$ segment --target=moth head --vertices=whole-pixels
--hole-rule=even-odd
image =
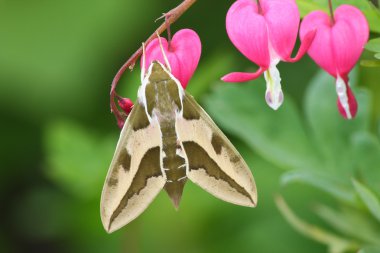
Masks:
[[[161,39],[161,38],[157,32],[157,39],[158,39],[162,55],[163,58],[165,62],[165,64],[163,64],[157,60],[152,61],[152,62],[149,67],[147,73],[145,68],[146,62],[146,56],[145,43],[142,43],[142,63],[141,78],[142,83],[146,76],[149,76],[150,73],[152,73],[152,69],[151,68],[155,65],[154,63],[160,64],[162,68],[163,69],[167,72],[170,73],[172,72],[171,69],[170,63],[163,47],[163,45]],[[154,67],[157,68],[159,67]]]
[[[160,62],[156,60],[150,64],[150,65],[144,79],[145,82],[155,82],[166,81],[172,79],[174,79],[174,77],[166,66]]]
[[[170,68],[167,68],[166,65],[163,64],[157,60],[156,60],[152,62],[149,68],[152,68],[151,72],[162,72],[171,73]]]

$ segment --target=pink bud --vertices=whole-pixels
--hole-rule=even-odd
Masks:
[[[130,113],[133,107],[133,102],[128,98],[126,98],[118,97],[118,103],[121,109],[123,110],[125,114],[118,117],[117,118],[117,123],[119,128],[122,129],[124,125],[125,121],[125,119]]]
[[[162,63],[166,63],[160,45],[160,39],[162,44],[163,50],[169,62],[172,73],[180,82],[185,89],[187,85],[197,67],[201,53],[201,43],[199,37],[196,32],[190,29],[182,29],[174,35],[169,45],[168,41],[164,38],[159,39],[157,38],[152,41],[147,45],[145,53],[145,69],[148,69],[150,64],[155,60],[157,60]],[[141,59],[141,66],[143,64]]]
[[[128,116],[130,113],[132,109],[134,104],[133,103],[129,98],[120,98],[119,100],[118,98],[118,103],[120,107],[125,113]]]
[[[228,82],[243,82],[255,79],[264,73],[267,83],[266,101],[271,108],[276,109],[282,104],[283,98],[283,94],[281,88],[281,79],[278,71],[276,65],[281,61],[293,62],[299,60],[306,52],[314,37],[315,31],[311,31],[306,40],[302,43],[299,51],[295,58],[290,57],[297,38],[300,17],[298,8],[294,0],[260,0],[260,8],[255,1],[249,0],[237,0],[230,8],[227,14],[226,21],[226,27],[229,38],[241,53],[260,67],[255,73],[234,72],[223,77],[222,80]]]
[[[308,53],[315,62],[328,73],[336,78],[336,87],[338,98],[338,103],[339,112],[346,118],[350,119],[356,116],[357,110],[357,103],[348,82],[348,75],[351,70],[359,59],[361,54],[368,39],[369,33],[369,29],[367,21],[361,11],[355,7],[348,5],[342,5],[335,10],[334,17],[334,21],[325,13],[321,11],[316,11],[312,12],[305,17],[301,25],[300,32],[301,41],[305,39],[306,34],[313,30],[317,30],[316,36],[309,49]]]

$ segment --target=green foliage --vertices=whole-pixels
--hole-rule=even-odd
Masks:
[[[333,79],[321,70],[311,81],[304,97],[303,112],[306,116],[306,122],[302,121],[301,113],[292,104],[291,98],[285,95],[286,105],[277,112],[270,112],[266,107],[264,100],[260,95],[264,94],[261,81],[254,81],[255,85],[243,87],[224,85],[218,86],[215,92],[205,100],[206,107],[222,127],[232,134],[242,139],[270,162],[290,170],[284,173],[280,182],[285,186],[296,183],[312,186],[327,193],[335,199],[339,208],[320,205],[313,211],[340,234],[337,234],[304,222],[293,214],[283,200],[278,200],[277,204],[286,219],[299,231],[303,234],[318,241],[329,245],[330,252],[344,252],[359,248],[366,245],[380,245],[380,224],[373,223],[373,219],[378,219],[380,214],[379,200],[375,193],[368,189],[367,185],[372,186],[380,193],[379,188],[380,174],[379,170],[380,146],[378,137],[370,132],[371,101],[369,91],[362,88],[354,87],[354,91],[360,106],[357,117],[350,121],[345,120],[338,114]],[[351,84],[357,83],[357,70],[351,77]],[[358,196],[367,207],[369,213],[364,210]],[[362,183],[353,179],[354,186],[351,182],[352,178],[361,178]],[[237,102],[229,104],[230,99]]]
[[[373,39],[369,41],[365,47],[368,50],[374,52],[374,56],[375,58],[380,60],[380,38],[375,38],[377,39]],[[377,61],[376,61],[377,63],[379,62]]]
[[[203,43],[202,60],[187,90],[204,104],[205,108],[230,138],[252,169],[259,190],[259,203],[256,209],[235,206],[218,200],[190,182],[186,187],[179,212],[175,211],[165,193],[161,193],[148,209],[138,219],[114,234],[106,234],[101,224],[99,212],[100,193],[117,141],[119,131],[109,110],[108,94],[112,77],[121,65],[158,25],[153,20],[175,5],[172,1],[94,0],[74,1],[16,1],[6,0],[1,2],[0,15],[0,103],[2,142],[0,189],[2,224],[0,228],[0,252],[159,252],[172,253],[213,252],[306,252],[310,253],[325,252],[325,243],[332,252],[350,252],[373,253],[380,252],[379,198],[380,192],[380,148],[378,119],[380,115],[378,80],[380,76],[377,68],[358,69],[350,81],[361,85],[354,90],[359,102],[359,115],[354,121],[343,120],[337,112],[333,79],[319,72],[309,84],[305,83],[317,69],[314,63],[281,64],[280,68],[293,71],[281,71],[285,91],[293,91],[285,96],[284,106],[274,113],[265,103],[263,78],[247,84],[226,84],[219,81],[220,77],[230,71],[252,68],[252,63],[244,59],[229,42],[224,28],[225,14],[232,1],[222,1],[217,5],[212,1],[200,1],[172,27],[173,32],[185,26],[198,30]],[[372,32],[380,32],[379,10],[365,0],[333,0],[335,7],[344,2],[358,6],[368,18]],[[137,64],[134,72],[125,74],[118,88],[120,94],[134,99],[141,81]],[[328,10],[326,0],[296,0],[303,16],[316,9]],[[368,42],[366,54],[380,58],[379,41],[375,39]],[[376,67],[379,61],[365,58],[368,64]],[[272,199],[279,191],[290,205],[280,198]]]
[[[46,170],[48,177],[69,192],[78,197],[89,199],[97,198],[101,190],[99,187],[103,182],[105,178],[104,168],[109,167],[108,160],[113,155],[114,149],[114,144],[115,136],[100,136],[90,132],[85,128],[69,122],[60,121],[51,123],[47,127],[45,137],[45,143],[47,161]]]
[[[362,249],[357,253],[380,253],[380,247],[366,247]]]
[[[355,157],[356,165],[355,165],[358,171],[358,177],[367,183],[370,187],[375,189],[378,192],[380,192],[379,177],[380,179],[380,143],[378,138],[374,134],[367,132],[358,132],[352,136],[352,144],[353,156]]]
[[[54,110],[77,115],[85,113],[96,108],[88,108],[88,101],[95,101],[103,95],[100,91],[106,93],[109,89],[107,85],[121,63],[126,57],[121,55],[117,57],[117,63],[113,61],[117,53],[125,52],[125,47],[131,52],[140,46],[140,42],[146,35],[140,28],[154,22],[149,20],[141,21],[141,26],[129,25],[140,18],[138,10],[144,9],[144,15],[153,17],[161,13],[155,11],[158,2],[151,2],[149,8],[145,8],[145,2],[129,0],[114,0],[108,1],[94,0],[54,2],[50,1],[7,1],[1,4],[0,19],[0,30],[3,35],[0,44],[0,64],[1,74],[0,99],[1,106],[6,106],[23,97],[24,107],[13,106],[8,108],[15,114],[23,114],[26,119],[45,119],[54,116]],[[112,54],[110,59],[110,49],[114,49]],[[70,98],[70,103],[65,99]]]
[[[296,216],[286,203],[283,198],[277,196],[276,201],[277,206],[282,214],[289,223],[299,232],[305,236],[313,239],[321,243],[328,245],[329,251],[331,253],[336,253],[343,252],[357,248],[356,243],[349,241],[344,238],[340,237],[325,230],[308,223]]]
[[[357,242],[359,240],[365,243],[374,244],[376,245],[379,244],[378,238],[380,234],[376,225],[376,223],[373,223],[373,219],[368,219],[367,215],[359,210],[358,209],[346,206],[347,207],[341,207],[340,210],[336,210],[333,208],[323,205],[317,205],[313,211],[328,224],[333,228],[344,236],[350,238],[350,240]]]
[[[365,47],[368,50],[378,53],[380,53],[380,38],[375,38],[377,39],[373,39],[369,41]]]
[[[263,156],[274,163],[278,166],[285,169],[295,168],[302,169],[318,165],[314,155],[314,151],[308,138],[296,108],[290,97],[286,97],[286,102],[279,110],[275,112],[269,108],[265,103],[263,94],[265,89],[261,79],[253,84],[238,85],[228,84],[219,85],[210,96],[205,99],[204,103],[208,111],[213,117],[228,132],[246,141],[249,146],[253,148]]]
[[[323,191],[348,204],[355,204],[356,200],[354,191],[350,188],[348,183],[344,179],[329,174],[325,172],[321,172],[317,170],[293,170],[283,174],[281,178],[281,183],[285,186],[292,183],[304,183],[310,185],[319,189]]]
[[[364,185],[354,179],[353,182],[355,188],[360,198],[364,203],[367,207],[370,212],[374,217],[380,221],[380,201],[376,194],[374,193]]]

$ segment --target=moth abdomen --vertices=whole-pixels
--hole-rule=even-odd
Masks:
[[[187,177],[186,176],[179,180],[174,181],[168,180],[167,181],[164,187],[165,190],[169,196],[176,210],[178,210],[179,206],[182,196],[183,190],[186,182]]]

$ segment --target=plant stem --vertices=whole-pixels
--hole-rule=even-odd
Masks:
[[[115,103],[116,87],[120,79],[123,74],[128,68],[132,70],[137,60],[141,55],[143,50],[141,46],[126,62],[118,71],[115,76],[112,82],[110,94],[110,103],[111,111],[115,116],[118,121],[123,120],[123,117],[117,107]],[[197,0],[184,0],[181,4],[164,14],[165,20],[152,34],[145,42],[145,46],[154,39],[157,35],[157,33],[160,34],[166,30],[168,26],[172,24],[177,21],[177,19],[185,13]]]
[[[260,0],[256,0],[258,7],[258,13],[261,14],[262,12],[262,8],[260,2]]]
[[[166,28],[168,39],[168,50],[171,51],[171,43],[172,37],[171,32],[170,25],[167,21],[167,19],[169,18],[165,17],[166,27],[168,28]]]
[[[335,24],[334,11],[333,12],[332,0],[328,0],[329,8],[330,12],[330,16],[332,24]]]

